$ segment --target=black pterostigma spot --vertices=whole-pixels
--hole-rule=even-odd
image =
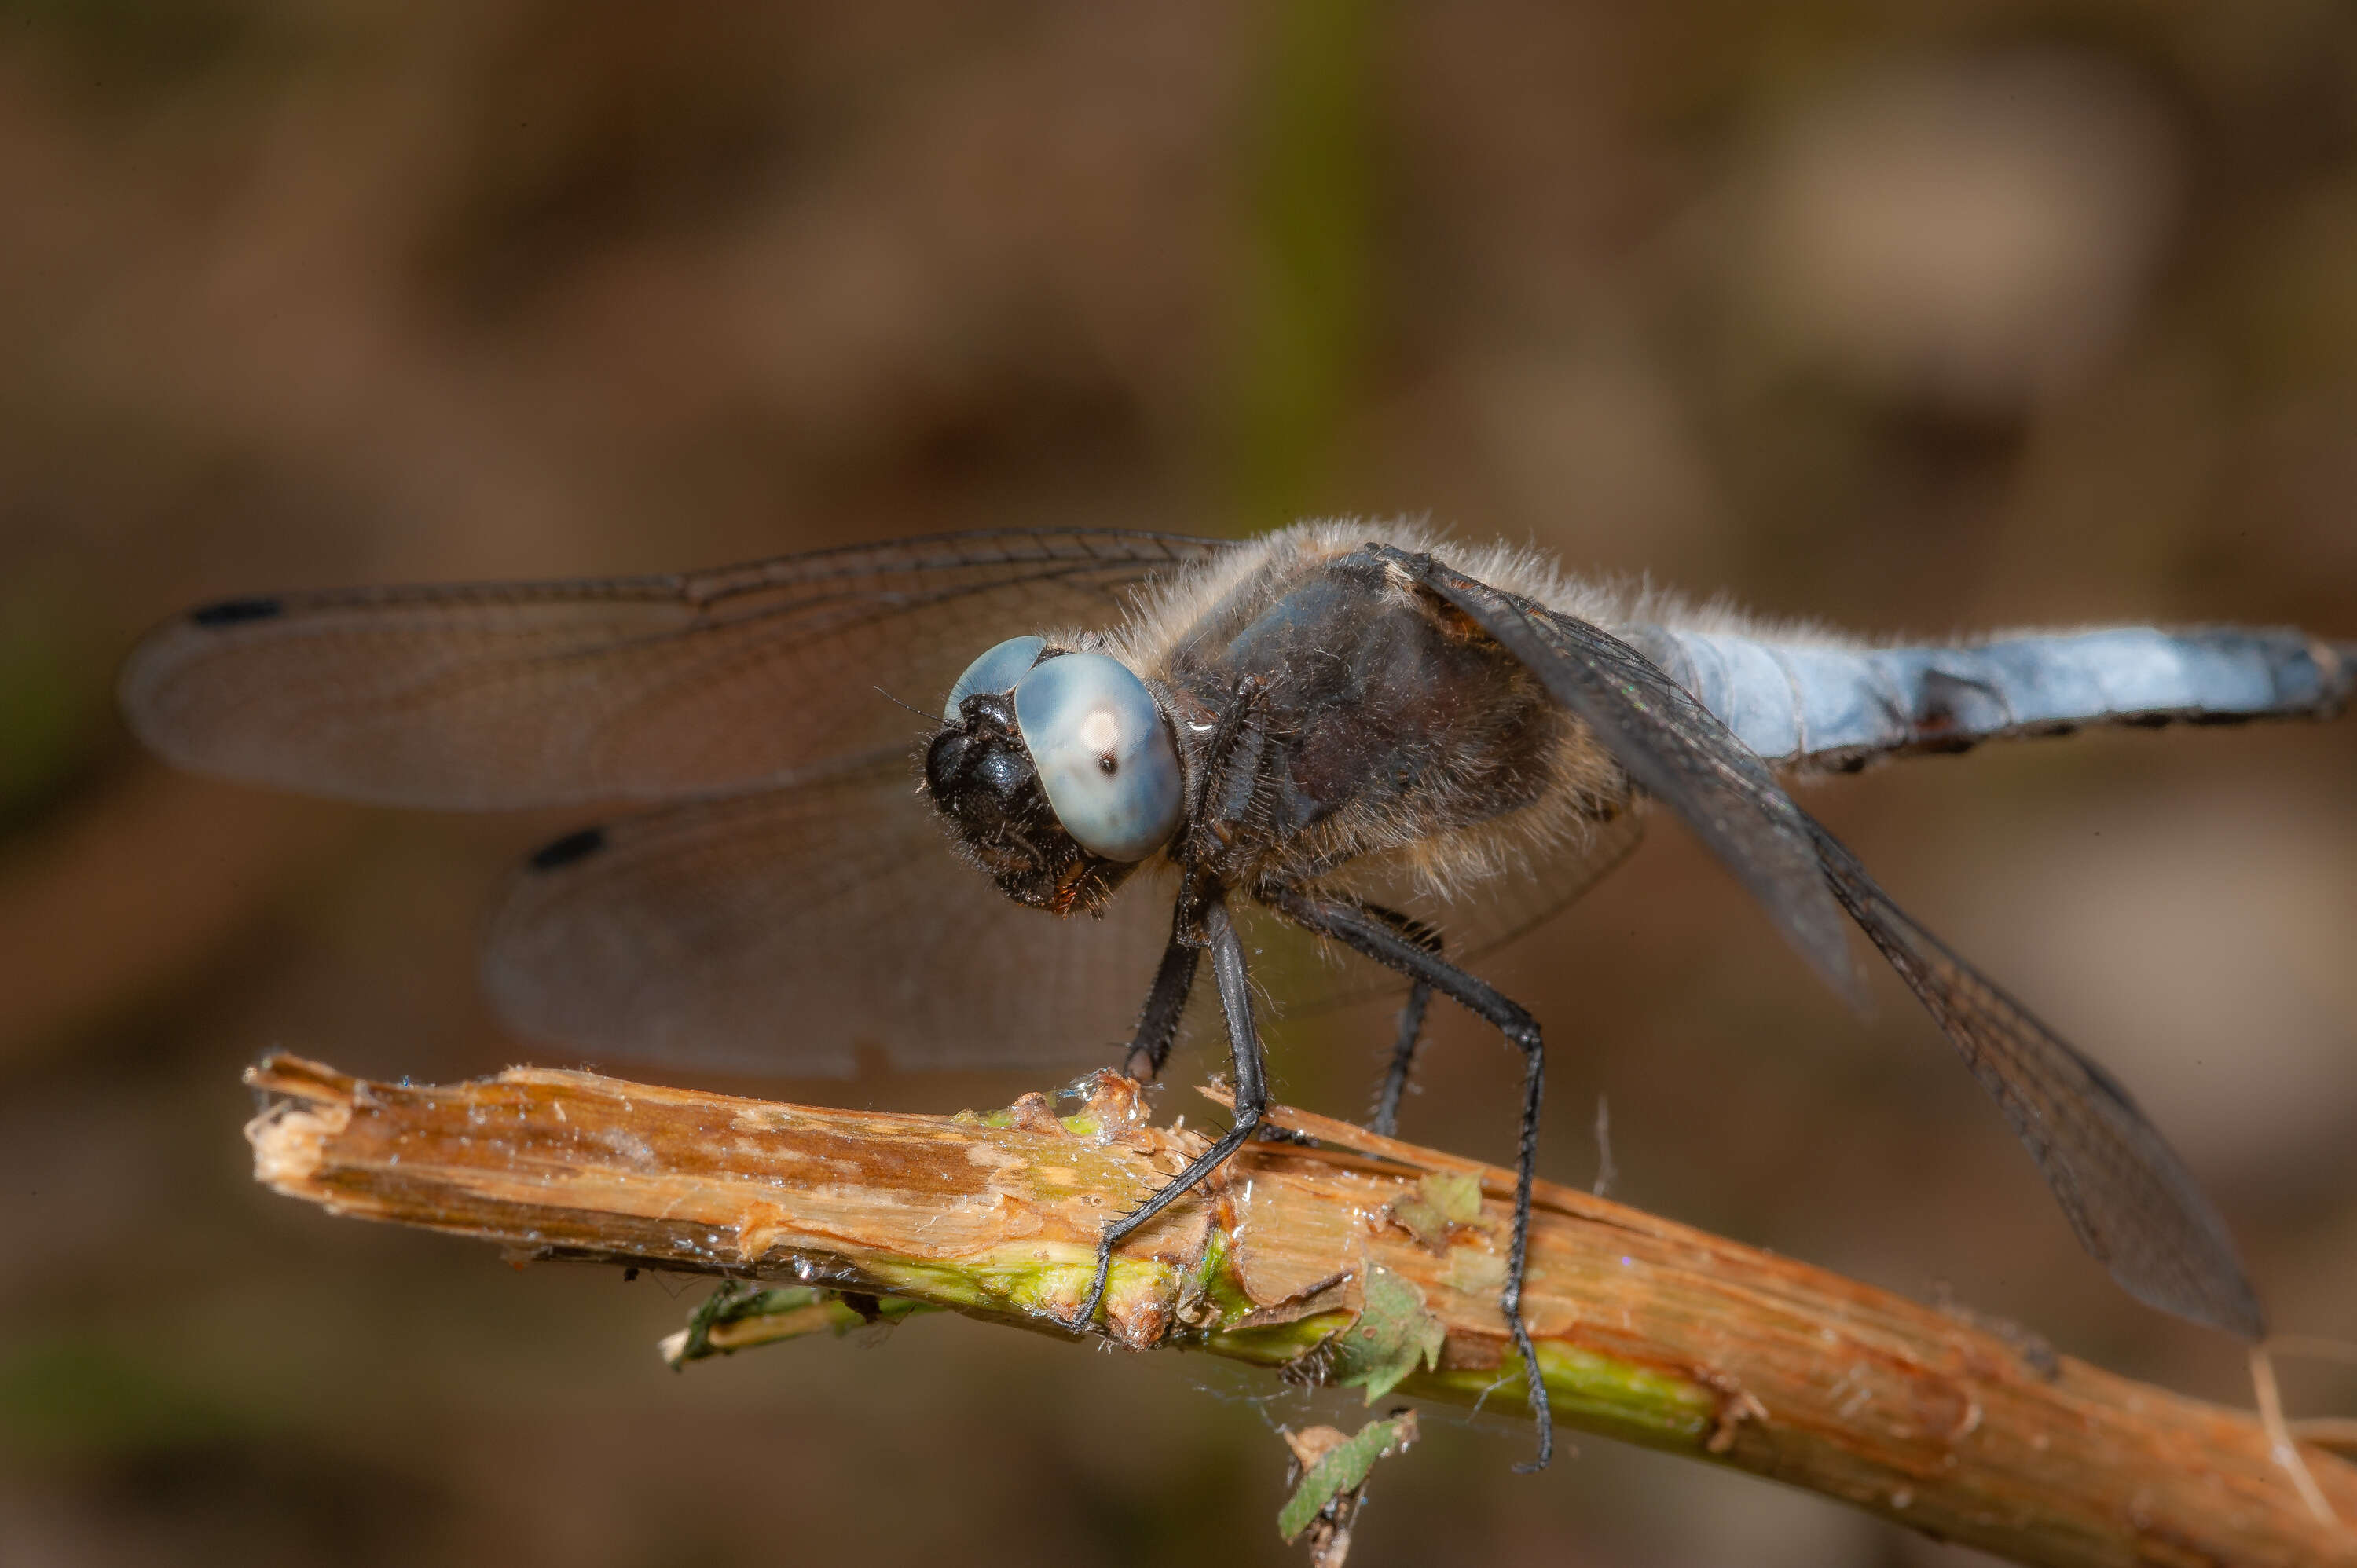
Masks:
[[[210,628],[230,626],[276,618],[284,614],[285,607],[279,598],[269,596],[246,596],[228,599],[197,608],[189,613],[188,618],[196,625]]]
[[[527,863],[530,870],[545,872],[573,864],[600,851],[607,843],[607,832],[603,827],[592,826],[565,835],[544,845],[532,854]]]

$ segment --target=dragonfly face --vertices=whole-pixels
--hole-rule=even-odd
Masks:
[[[1431,996],[1453,1000],[1492,1024],[1526,1058],[1517,1227],[1501,1304],[1527,1370],[1535,1368],[1519,1294],[1542,1077],[1539,1021],[1464,967],[1494,942],[1564,907],[1625,854],[1646,810],[1663,808],[1703,839],[1834,984],[1855,987],[1846,918],[1894,965],[2014,1122],[2086,1248],[2147,1303],[2254,1339],[2266,1319],[2221,1220],[2167,1144],[2114,1080],[1910,918],[1781,788],[1779,773],[1850,771],[1869,761],[2085,725],[2330,715],[2357,690],[2357,646],[2285,630],[2118,628],[1909,648],[1770,630],[1572,581],[1527,552],[1494,546],[1442,561],[1413,530],[1308,524],[1239,545],[1085,529],[952,535],[794,556],[685,576],[313,593],[234,599],[160,628],[131,659],[121,689],[134,728],[175,760],[233,776],[383,804],[479,810],[633,800],[653,808],[564,840],[520,871],[491,928],[483,968],[495,1003],[524,1032],[587,1049],[823,1072],[848,1070],[853,1040],[880,1041],[900,1067],[1060,1066],[1125,1035],[1132,1071],[1158,1069],[1207,957],[1232,1052],[1237,1122],[1200,1161],[1105,1232],[1098,1282],[1114,1241],[1181,1195],[1250,1137],[1266,1100],[1242,918],[1275,918],[1381,966],[1410,985],[1383,1103],[1395,1105]],[[876,689],[948,693],[920,751],[927,808],[909,798],[909,736]],[[986,882],[944,855],[933,813]]]
[[[1001,642],[974,662],[951,691],[942,729],[926,748],[925,789],[968,857],[1015,902],[1060,914],[1099,911],[1132,870],[1169,839],[1181,819],[1182,774],[1169,722],[1136,674],[1105,655],[1050,648],[1036,635]]]

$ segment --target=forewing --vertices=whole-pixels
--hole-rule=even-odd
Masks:
[[[484,979],[497,1009],[520,1032],[597,1057],[631,1058],[783,1074],[847,1074],[865,1046],[903,1069],[1117,1065],[1170,929],[1170,891],[1142,876],[1119,891],[1103,918],[1062,918],[1012,904],[980,873],[960,861],[915,787],[907,754],[889,751],[780,788],[656,810],[557,840],[517,872],[486,937]]]
[[[1813,823],[1835,895],[1943,1029],[2032,1154],[2082,1242],[2126,1290],[2147,1304],[2255,1341],[2266,1335],[2264,1312],[2222,1219],[2169,1146],[2117,1082],[1906,915],[1829,833]]]
[[[1845,995],[1862,1001],[1862,983],[1850,954],[1842,916],[1826,885],[1807,820],[1758,758],[1697,701],[1632,649],[1598,628],[1476,581],[1431,559],[1391,550],[1386,559],[1469,617],[1536,676],[1556,700],[1584,722],[1637,785],[1677,813],[1762,903],[1789,941]]]
[[[1115,621],[1143,577],[1214,554],[1222,544],[1147,533],[1070,530],[981,532],[806,553],[699,574],[541,583],[348,589],[224,601],[159,628],[133,653],[121,683],[124,709],[140,737],[178,763],[225,775],[380,804],[477,809],[667,798],[737,789],[909,736],[921,722],[877,690],[931,713],[968,661],[1007,635]]]

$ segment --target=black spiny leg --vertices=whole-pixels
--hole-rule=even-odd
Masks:
[[[1157,1078],[1175,1040],[1199,966],[1202,948],[1175,933],[1160,962],[1125,1059],[1125,1073],[1133,1079],[1148,1083]],[[1178,905],[1178,920],[1183,922],[1191,897],[1182,890]]]
[[[1187,867],[1174,908],[1172,934],[1128,1053],[1126,1069],[1132,1077],[1149,1078],[1158,1072],[1173,1043],[1203,950],[1209,949],[1231,1042],[1235,1096],[1233,1123],[1216,1144],[1138,1208],[1108,1225],[1102,1234],[1092,1286],[1072,1326],[1083,1333],[1092,1325],[1108,1282],[1113,1248],[1219,1167],[1258,1131],[1267,1101],[1262,1048],[1253,1016],[1243,953],[1215,877],[1198,867],[1221,854],[1236,825],[1252,815],[1270,762],[1270,738],[1252,722],[1264,693],[1259,678],[1247,675],[1234,690],[1197,771],[1189,828],[1174,855]]]
[[[1500,1298],[1501,1309],[1524,1364],[1529,1401],[1539,1426],[1536,1461],[1516,1467],[1531,1471],[1546,1466],[1552,1455],[1552,1423],[1549,1400],[1521,1306],[1544,1080],[1544,1047],[1537,1023],[1524,1008],[1402,933],[1382,916],[1351,903],[1281,887],[1265,895],[1283,913],[1312,931],[1332,938],[1442,993],[1493,1025],[1525,1055],[1525,1076],[1518,1154],[1515,1208],[1506,1281]]]
[[[1398,1031],[1391,1061],[1380,1091],[1370,1130],[1384,1137],[1395,1137],[1400,1105],[1410,1081],[1431,993],[1430,984],[1419,979],[1414,983],[1398,1015]]]
[[[1093,1323],[1106,1288],[1114,1248],[1208,1176],[1255,1134],[1268,1102],[1262,1048],[1252,1010],[1248,974],[1242,944],[1233,929],[1222,894],[1214,892],[1203,901],[1200,913],[1204,943],[1209,950],[1231,1041],[1234,1087],[1234,1120],[1229,1130],[1209,1149],[1134,1210],[1107,1225],[1101,1236],[1092,1286],[1071,1327],[1083,1332]]]
[[[1399,1111],[1413,1074],[1432,989],[1428,982],[1415,977],[1398,1017],[1398,1030],[1391,1061],[1379,1093],[1371,1130],[1385,1137],[1395,1136]],[[1389,925],[1398,934],[1437,957],[1443,950],[1439,932],[1413,918],[1377,906],[1362,906],[1364,913]]]

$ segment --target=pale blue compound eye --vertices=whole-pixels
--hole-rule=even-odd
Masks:
[[[971,664],[952,686],[944,707],[944,722],[956,723],[964,699],[978,693],[1002,694],[1009,693],[1035,664],[1045,647],[1044,639],[1036,635],[1011,638],[989,649]]]
[[[1112,658],[1090,653],[1068,653],[1037,665],[1016,687],[1014,700],[1017,725],[1050,807],[1063,828],[1085,849],[1110,861],[1140,861],[1168,841],[1181,815],[1181,774],[1174,745],[1161,714],[1144,684],[1128,668]]]

